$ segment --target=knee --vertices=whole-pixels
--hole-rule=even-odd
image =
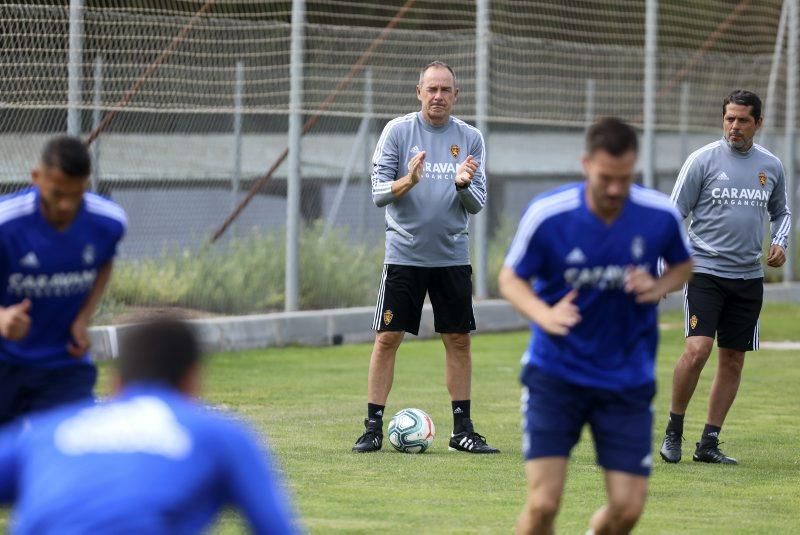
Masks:
[[[738,375],[741,375],[744,362],[744,357],[743,353],[736,352],[732,352],[721,350],[719,357],[719,366],[724,367],[731,373]]]
[[[706,344],[688,344],[685,350],[683,357],[684,361],[692,368],[702,370],[706,363],[710,355],[711,350],[711,346]]]
[[[636,523],[642,514],[644,506],[644,500],[631,500],[625,503],[610,503],[608,507],[608,512],[613,520],[613,524],[618,527],[624,532],[630,530]]]
[[[471,347],[470,334],[454,333],[442,335],[445,339],[446,346],[459,355],[468,355]]]
[[[383,331],[376,334],[375,345],[377,350],[376,353],[381,354],[392,354],[399,346],[403,338],[403,332],[387,331]]]
[[[555,518],[558,512],[560,505],[558,498],[546,495],[539,495],[537,496],[532,496],[528,501],[526,505],[529,515],[538,520],[546,522],[551,521]]]

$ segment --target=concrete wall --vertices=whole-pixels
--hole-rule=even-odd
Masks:
[[[192,181],[217,180],[232,177],[234,165],[232,134],[119,134],[115,133],[102,136],[99,169],[102,180],[112,182],[132,182],[144,189],[149,181]],[[584,143],[584,130],[556,130],[544,127],[531,127],[527,130],[511,132],[491,131],[487,138],[488,172],[495,175],[526,176],[581,175],[580,158]],[[303,159],[301,168],[303,179],[338,179],[356,138],[350,133],[313,133],[303,137]],[[28,180],[30,169],[36,162],[50,134],[0,134],[0,182]],[[688,153],[721,137],[721,123],[719,130],[689,133],[685,138],[675,132],[661,132],[657,133],[656,167],[658,172],[671,172],[680,168]],[[261,176],[286,147],[286,134],[243,134],[242,177]],[[358,156],[354,176],[368,176],[373,147],[372,143]],[[774,136],[768,148],[778,155],[782,154],[782,136]],[[276,169],[274,180],[286,180],[286,164]]]
[[[320,346],[367,342],[372,340],[374,335],[370,328],[374,313],[374,307],[360,307],[356,308],[254,315],[191,320],[206,350],[214,352],[275,347],[298,344],[303,345]],[[487,300],[475,303],[474,307],[479,333],[527,329],[527,323],[503,300]],[[128,326],[97,326],[91,329],[93,357],[98,360],[114,359],[119,353],[119,336]],[[766,284],[765,291],[765,302],[800,302],[800,283],[786,284]],[[424,307],[419,338],[434,338],[432,309],[429,304]],[[661,311],[681,310],[683,305],[682,293],[678,292],[669,296],[661,305]]]

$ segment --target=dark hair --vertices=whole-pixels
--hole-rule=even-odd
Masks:
[[[420,83],[424,75],[429,69],[434,68],[443,68],[448,70],[451,74],[455,85],[457,79],[454,70],[447,64],[441,61],[436,60],[431,62],[423,67],[420,72]]]
[[[758,95],[750,91],[738,89],[731,93],[724,99],[723,104],[722,113],[724,118],[727,105],[730,103],[751,107],[751,116],[757,121],[761,118],[762,104],[761,100]]]
[[[41,160],[44,165],[59,168],[66,176],[78,179],[87,179],[91,171],[91,158],[88,150],[83,142],[79,138],[68,136],[58,136],[48,141],[43,150]]]
[[[120,335],[120,353],[117,364],[121,380],[125,384],[136,382],[151,382],[164,383],[177,389],[191,369],[200,362],[202,356],[198,340],[193,330],[186,322],[172,318],[151,319],[151,320],[125,328]]]
[[[592,154],[598,150],[602,150],[615,157],[619,157],[631,150],[638,153],[638,142],[636,133],[632,127],[620,119],[612,117],[604,117],[596,120],[589,128],[586,135],[586,150],[588,154]]]

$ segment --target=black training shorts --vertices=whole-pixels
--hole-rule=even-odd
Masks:
[[[467,333],[476,329],[472,305],[472,270],[470,265],[439,267],[426,267],[386,264],[382,274],[373,326],[375,331],[403,331],[418,335],[423,304],[427,293],[433,306],[435,331],[439,333]]]
[[[696,272],[685,288],[684,295],[685,332],[687,337],[698,336],[717,337],[718,347],[745,352],[758,349],[759,329],[759,319],[763,298],[763,278],[743,279],[731,279]]]

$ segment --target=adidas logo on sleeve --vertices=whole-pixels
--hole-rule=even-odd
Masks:
[[[21,258],[19,262],[20,265],[25,267],[32,268],[39,268],[39,261],[35,253],[36,252],[31,251]]]
[[[566,264],[581,264],[586,262],[586,257],[580,248],[576,247],[566,256]]]

